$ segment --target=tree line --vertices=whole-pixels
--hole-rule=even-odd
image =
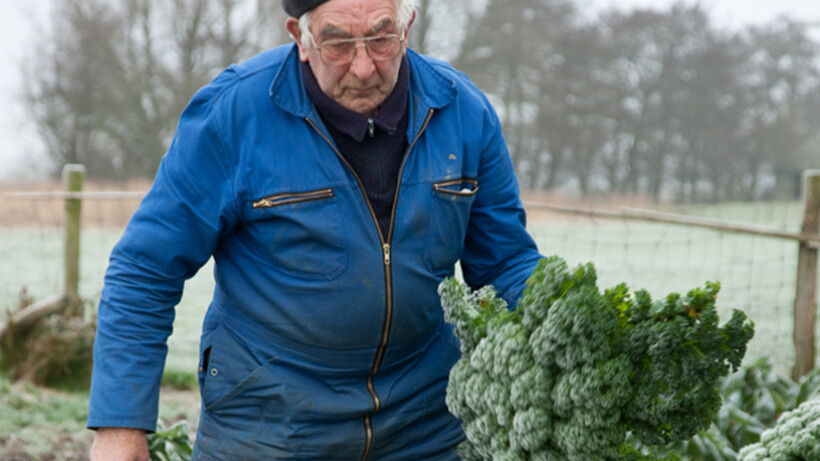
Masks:
[[[48,153],[58,170],[63,163],[83,163],[90,177],[109,178],[152,177],[171,141],[179,115],[196,90],[205,84],[227,65],[244,59],[273,44],[285,42],[284,16],[278,3],[270,0],[61,0],[53,2],[49,27],[32,46],[31,57],[24,66],[26,103]]]
[[[590,19],[572,0],[488,0],[481,7],[469,0],[422,0],[408,41],[411,48],[450,60],[488,94],[499,112],[522,188],[565,189],[587,196],[610,193],[646,195],[656,200],[691,201],[743,200],[765,198],[792,182],[801,169],[820,163],[820,145],[817,138],[820,103],[819,45],[809,24],[787,17],[735,31],[718,28],[701,6],[681,3],[665,9],[609,10]],[[55,7],[50,32],[42,35],[27,69],[27,104],[55,163],[78,162],[86,164],[91,175],[118,178],[153,175],[171,139],[179,113],[194,92],[227,65],[289,40],[283,26],[285,18],[276,0],[61,0]]]

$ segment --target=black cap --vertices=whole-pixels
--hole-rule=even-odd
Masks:
[[[282,5],[286,13],[292,17],[299,18],[305,13],[315,8],[328,0],[282,0]]]

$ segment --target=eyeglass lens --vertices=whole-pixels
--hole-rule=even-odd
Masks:
[[[400,37],[394,34],[387,35],[368,37],[357,39],[333,39],[324,41],[319,47],[322,57],[327,61],[338,63],[348,62],[352,61],[358,42],[362,42],[367,49],[367,52],[371,59],[378,60],[382,60],[391,59],[396,56],[400,48]]]

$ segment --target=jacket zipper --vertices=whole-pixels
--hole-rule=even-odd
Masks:
[[[373,400],[373,412],[365,416],[364,420],[366,440],[364,451],[360,461],[365,461],[368,457],[371,450],[374,436],[372,427],[371,414],[379,411],[381,407],[381,400],[376,391],[373,380],[380,368],[389,339],[390,329],[392,323],[393,307],[392,275],[391,260],[391,244],[399,194],[401,186],[401,180],[407,159],[414,146],[426,129],[434,112],[431,107],[428,112],[421,128],[409,146],[400,166],[390,219],[388,234],[385,238],[380,228],[376,214],[367,196],[363,183],[353,168],[341,154],[333,143],[308,116],[305,119],[331,147],[337,156],[353,175],[365,200],[374,223],[382,248],[385,275],[386,301],[385,318],[383,326],[381,342],[378,348],[370,373],[367,378],[367,388]]]
[[[252,209],[265,208],[269,208],[291,204],[311,201],[334,197],[333,189],[328,188],[318,190],[295,193],[282,193],[262,198],[253,202]]]

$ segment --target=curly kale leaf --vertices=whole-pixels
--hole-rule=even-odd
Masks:
[[[791,460],[820,460],[820,400],[807,400],[793,410],[782,414],[774,427],[763,432],[759,442],[754,444],[745,446],[739,453],[739,461]]]
[[[624,352],[628,354],[634,366],[632,382],[635,393],[626,408],[628,416],[624,421],[645,444],[657,444],[688,438],[700,428],[708,427],[715,418],[722,402],[716,387],[716,379],[739,367],[747,345],[753,334],[753,327],[742,312],[736,310],[724,327],[719,327],[715,306],[719,285],[715,283],[707,283],[705,289],[693,289],[684,297],[674,294],[668,296],[664,302],[648,305],[648,296],[641,295],[644,305],[629,305],[622,314],[627,320]],[[637,318],[632,318],[633,309]]]
[[[628,432],[648,445],[687,439],[712,422],[721,403],[716,380],[739,366],[754,328],[742,312],[736,311],[729,322],[720,328],[714,304],[720,285],[707,283],[705,288],[692,290],[685,296],[673,294],[655,303],[644,290],[631,294],[623,284],[602,292],[598,289],[596,271],[590,263],[570,270],[562,258],[552,257],[539,262],[515,311],[511,311],[489,286],[474,292],[453,278],[444,281],[439,289],[446,320],[454,325],[462,346],[462,358],[452,369],[448,386],[447,404],[453,414],[461,418],[468,441],[460,448],[463,459],[548,460],[635,460],[638,454],[627,455],[623,443]]]

